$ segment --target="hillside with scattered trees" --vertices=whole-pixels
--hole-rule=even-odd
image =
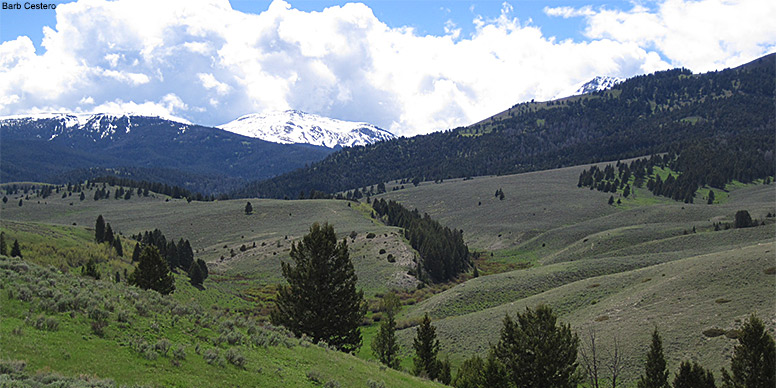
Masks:
[[[284,197],[295,198],[299,193],[314,190],[332,193],[398,179],[414,182],[484,175],[502,175],[668,152],[680,154],[695,147],[732,143],[738,147],[725,150],[772,167],[776,136],[776,112],[773,104],[776,55],[772,54],[737,68],[702,74],[692,74],[688,69],[675,69],[632,78],[606,91],[549,102],[519,104],[503,113],[469,127],[383,142],[367,146],[343,149],[310,166],[265,181],[252,183],[234,193],[239,196]],[[725,153],[717,160],[726,169],[733,161]]]

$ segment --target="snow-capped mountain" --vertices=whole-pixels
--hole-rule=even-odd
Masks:
[[[624,79],[615,77],[605,76],[596,76],[595,78],[589,81],[578,84],[561,93],[558,94],[555,99],[563,98],[571,96],[586,94],[609,89],[619,83],[623,82]]]
[[[334,148],[338,146],[345,147],[364,145],[395,138],[393,134],[371,124],[338,120],[295,110],[288,110],[262,114],[251,114],[243,116],[229,123],[217,127],[241,135],[283,144],[304,143]]]
[[[170,120],[159,117],[125,114],[90,113],[86,114],[78,113],[38,113],[34,114],[6,116],[0,117],[0,124],[6,137],[33,138],[41,139],[50,141],[62,136],[70,138],[87,138],[94,142],[101,140],[112,140],[130,133],[133,127],[137,126],[137,122],[149,119],[166,121],[172,126],[176,126],[179,132],[184,132],[191,124],[181,119]]]

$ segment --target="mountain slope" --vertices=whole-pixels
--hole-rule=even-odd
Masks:
[[[684,69],[676,69],[630,79],[606,91],[556,101],[518,104],[509,110],[469,127],[408,138],[402,138],[363,147],[355,147],[338,152],[307,168],[247,186],[237,194],[276,197],[291,196],[312,190],[335,192],[397,179],[435,180],[471,176],[515,173],[588,163],[603,160],[615,160],[678,149],[700,139],[726,140],[739,139],[747,145],[741,151],[772,156],[776,133],[776,112],[773,104],[776,55],[772,54],[739,68],[704,74],[695,75]]]
[[[2,136],[0,168],[0,182],[29,180],[55,183],[63,181],[63,177],[82,178],[77,170],[92,169],[120,169],[126,176],[143,178],[156,175],[155,170],[173,171],[162,175],[161,180],[197,191],[223,192],[244,180],[265,179],[321,159],[329,153],[330,149],[305,145],[282,145],[242,136],[219,129],[168,120],[156,117],[133,116],[51,114],[43,116],[0,118],[0,132]],[[221,187],[212,187],[213,181],[222,181]]]
[[[371,124],[345,121],[320,116],[293,110],[279,112],[245,115],[231,122],[217,127],[241,135],[277,143],[286,144],[303,143],[328,147],[328,148],[347,147],[370,144],[380,141],[394,139],[394,135]]]

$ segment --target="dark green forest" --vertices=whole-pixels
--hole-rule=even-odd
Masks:
[[[722,155],[714,161],[724,170],[731,168],[746,171],[724,163],[736,163],[739,155],[747,155],[748,162],[773,166],[773,153],[776,140],[776,112],[774,108],[774,70],[776,55],[772,54],[737,68],[695,75],[686,69],[675,69],[632,78],[606,91],[543,103],[522,103],[499,115],[469,127],[344,149],[304,168],[264,181],[254,182],[235,192],[235,196],[285,197],[296,198],[299,193],[314,190],[332,193],[398,179],[424,181],[486,175],[502,175],[669,152],[679,155],[678,167],[697,160],[694,149],[713,149],[714,145],[724,145],[720,152],[731,153],[737,157]],[[735,147],[724,146],[731,142]]]
[[[417,277],[421,279],[428,279],[434,282],[445,282],[455,278],[471,266],[468,247],[463,241],[463,231],[456,230],[444,227],[427,214],[421,215],[417,209],[410,211],[397,202],[380,199],[372,202],[373,208],[378,216],[388,225],[404,228],[404,233],[413,248],[418,251],[421,257],[417,269]]]

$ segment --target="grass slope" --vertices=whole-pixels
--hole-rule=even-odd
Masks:
[[[366,386],[369,380],[393,387],[413,387],[438,385],[345,354],[289,337],[284,331],[262,326],[252,319],[228,311],[207,309],[195,302],[180,302],[171,297],[119,284],[70,276],[51,267],[47,269],[15,259],[0,256],[0,347],[0,360],[24,360],[28,370],[109,378],[117,383],[172,387],[251,386],[319,386],[325,382],[336,386]],[[184,279],[178,278],[177,289],[191,288]],[[95,330],[95,322],[105,322],[101,329]]]

